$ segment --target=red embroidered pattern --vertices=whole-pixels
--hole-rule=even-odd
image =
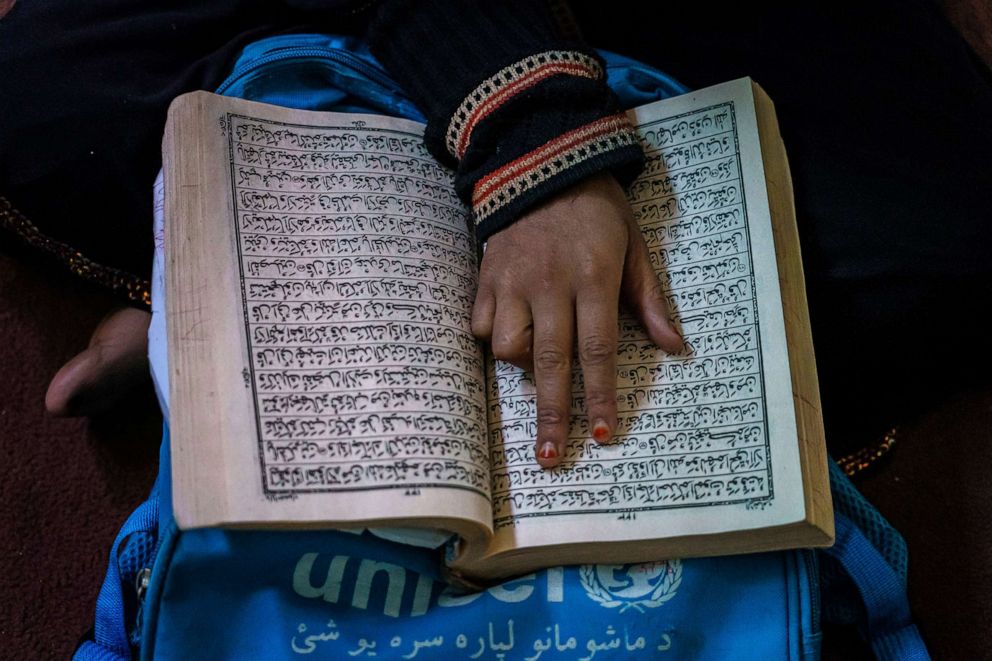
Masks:
[[[478,181],[474,187],[472,202],[476,224],[480,224],[497,210],[524,193],[564,171],[596,156],[626,146],[636,144],[637,137],[625,114],[620,113],[595,121],[564,134],[513,161]]]
[[[472,131],[479,122],[517,94],[554,75],[569,75],[599,80],[604,73],[596,59],[582,53],[573,51],[548,51],[530,56],[504,68],[483,82],[469,94],[452,116],[446,135],[446,145],[450,153],[457,159],[462,158],[469,143]]]

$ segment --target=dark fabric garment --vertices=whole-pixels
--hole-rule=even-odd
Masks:
[[[160,141],[168,102],[180,94],[197,89],[213,89],[224,79],[242,46],[264,36],[293,31],[327,31],[346,34],[363,34],[373,13],[382,10],[372,41],[432,116],[431,131],[442,133],[452,110],[483,77],[530,53],[551,48],[585,48],[564,32],[555,32],[555,16],[542,2],[478,3],[478,17],[469,21],[462,2],[433,1],[419,4],[415,22],[405,11],[411,4],[403,1],[335,0],[214,0],[207,3],[119,0],[86,3],[40,0],[19,5],[0,24],[0,160],[0,193],[48,235],[79,250],[91,260],[147,278],[150,267],[150,187],[160,162]],[[579,80],[565,84],[555,81],[517,99],[481,125],[459,172],[460,189],[467,198],[479,177],[565,131],[619,110],[605,83]],[[527,207],[595,172],[610,168],[624,181],[637,174],[643,157],[639,147],[629,146],[602,154],[501,207],[499,214],[485,221],[483,238],[512,221]],[[444,39],[428,37],[455,27]],[[461,56],[447,57],[450,48]]]
[[[45,233],[76,248],[96,263],[117,267],[147,278],[151,267],[151,187],[161,160],[161,140],[168,103],[179,94],[198,89],[213,89],[224,79],[243,45],[262,37],[292,30],[359,32],[363,18],[352,15],[353,5],[327,0],[328,10],[308,12],[261,0],[166,1],[162,0],[101,0],[97,2],[33,0],[18,3],[0,23],[0,193]],[[0,241],[12,240],[0,233]]]
[[[991,352],[987,348],[984,309],[992,299],[992,161],[992,77],[936,8],[922,1],[878,0],[858,4],[765,2],[714,7],[704,3],[666,3],[664,9],[645,17],[641,3],[619,0],[604,8],[603,3],[580,0],[571,4],[589,42],[655,65],[694,88],[748,75],[756,80],[774,101],[791,166],[821,386],[831,448],[840,454],[877,436],[933,400],[975,380],[989,382]]]

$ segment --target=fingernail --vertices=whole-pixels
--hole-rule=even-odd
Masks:
[[[558,451],[554,443],[550,441],[547,441],[542,444],[538,454],[539,458],[544,459],[554,459],[558,457]]]
[[[594,439],[599,442],[603,442],[608,441],[611,435],[609,425],[604,420],[600,419],[593,425],[592,434]]]

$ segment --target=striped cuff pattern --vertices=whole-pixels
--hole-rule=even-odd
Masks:
[[[462,158],[471,138],[471,134],[475,126],[514,96],[555,75],[569,75],[599,80],[603,78],[602,68],[594,58],[581,52],[554,50],[531,55],[502,69],[476,87],[465,99],[452,116],[446,134],[446,145],[450,154],[458,160]]]
[[[478,181],[473,188],[472,203],[476,226],[480,225],[491,216],[520,197],[565,172],[604,154],[638,144],[636,135],[625,114],[618,113],[590,123],[568,132],[496,170]]]
[[[540,187],[567,171],[622,148],[638,144],[636,136],[624,113],[616,113],[575,128],[505,164],[478,180],[472,189],[472,205],[477,227],[527,194],[532,194]],[[570,76],[600,82],[604,77],[602,66],[596,58],[578,51],[551,50],[531,55],[504,68],[478,85],[462,102],[451,117],[445,135],[445,148],[455,159],[462,160],[472,139],[473,130],[484,120],[516,96],[555,76]]]

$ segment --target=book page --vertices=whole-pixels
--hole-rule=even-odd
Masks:
[[[494,549],[577,542],[686,536],[769,526],[802,520],[804,514],[789,366],[771,228],[750,81],[737,81],[637,109],[635,117],[648,158],[645,170],[629,190],[629,197],[665,291],[672,314],[690,349],[683,355],[666,355],[651,344],[633,317],[621,317],[617,394],[619,425],[613,444],[601,446],[591,441],[578,366],[573,381],[573,423],[564,465],[546,472],[534,460],[536,401],[530,376],[510,365],[497,362],[490,386],[490,440],[492,449],[494,521],[498,536]]]
[[[217,276],[230,282],[220,296],[229,324],[216,323],[214,368],[226,394],[224,405],[239,397],[248,405],[220,438],[235,520],[347,520],[383,517],[470,516],[489,522],[489,481],[481,352],[470,331],[470,312],[477,281],[475,250],[465,208],[453,193],[452,176],[425,151],[420,124],[374,116],[308,113],[225,99],[205,132],[221,149],[205,148],[206,170],[216,177],[209,197],[223,199],[232,207],[226,230],[211,235],[233,242],[234,268],[217,267]],[[213,260],[221,262],[220,245]]]

